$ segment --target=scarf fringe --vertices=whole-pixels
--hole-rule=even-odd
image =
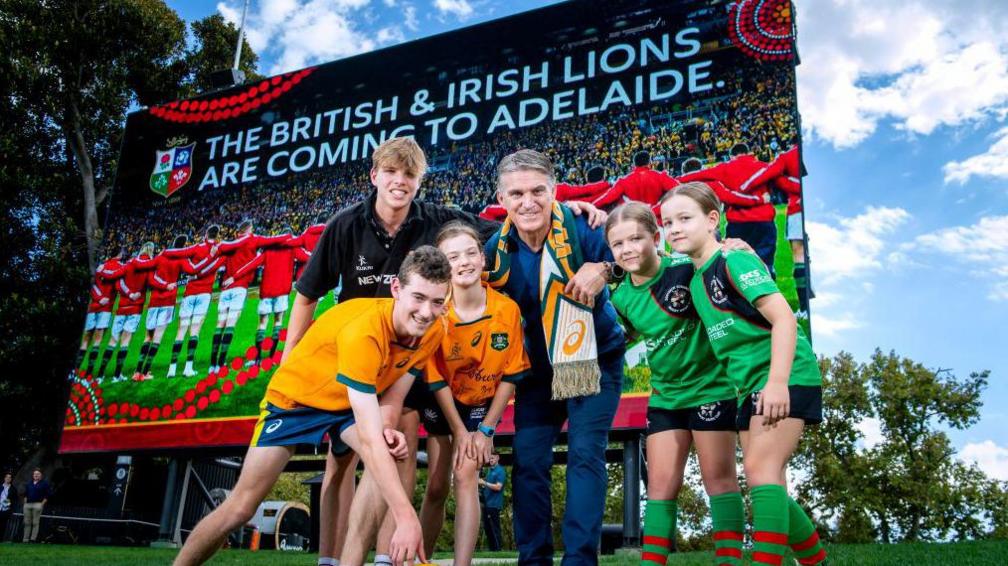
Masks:
[[[600,392],[601,371],[597,359],[591,359],[558,363],[554,365],[554,373],[552,383],[552,400],[562,400],[582,396],[596,395]]]

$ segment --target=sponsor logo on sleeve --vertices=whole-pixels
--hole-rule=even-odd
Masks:
[[[760,269],[755,269],[742,274],[739,278],[741,288],[744,289],[770,282],[771,279],[768,273]]]

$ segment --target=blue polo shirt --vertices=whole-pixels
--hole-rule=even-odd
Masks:
[[[38,503],[47,499],[51,495],[51,491],[49,483],[44,478],[37,483],[33,481],[29,481],[26,486],[25,492],[27,503]]]
[[[501,490],[495,491],[487,487],[484,488],[485,508],[501,509],[503,506],[503,495],[504,491],[503,487],[506,480],[506,471],[500,464],[490,468],[484,482],[491,484],[501,483]]]
[[[552,375],[542,323],[541,304],[539,293],[539,275],[541,258],[545,246],[538,252],[531,250],[527,244],[518,237],[517,230],[512,229],[508,237],[511,253],[511,265],[508,280],[501,290],[519,305],[525,324],[525,345],[534,373],[523,380],[523,384],[531,384]],[[610,301],[608,286],[596,298],[593,313],[598,352],[600,356],[623,347],[625,342],[623,330],[617,321],[617,314]],[[603,227],[590,229],[584,214],[573,217],[585,262],[613,261],[613,257],[604,237]],[[492,239],[487,245],[485,251],[488,264],[493,263],[496,250],[491,248]]]

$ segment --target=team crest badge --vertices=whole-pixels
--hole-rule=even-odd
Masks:
[[[184,186],[190,180],[192,173],[192,161],[196,141],[184,146],[187,140],[183,139],[169,140],[169,149],[156,151],[155,164],[150,180],[149,186],[153,192],[167,198]]]
[[[665,293],[663,302],[667,309],[675,313],[681,313],[687,310],[690,305],[690,297],[688,288],[683,285],[676,285]]]
[[[727,296],[725,292],[724,285],[716,276],[711,281],[709,289],[713,302],[719,304],[723,303],[727,300]]]
[[[491,347],[496,350],[501,351],[505,350],[509,344],[509,338],[507,333],[493,333],[491,336]]]

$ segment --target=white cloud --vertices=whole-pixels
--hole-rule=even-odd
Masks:
[[[945,228],[919,236],[913,241],[902,246],[905,250],[920,253],[934,253],[947,256],[950,260],[965,264],[973,275],[990,280],[989,299],[996,301],[1008,301],[1008,215],[982,217],[974,225]]]
[[[804,63],[798,67],[799,103],[807,133],[841,148],[855,146],[873,133],[881,120],[893,120],[896,127],[914,134],[928,134],[941,125],[955,126],[1004,115],[1008,106],[1008,9],[1008,5],[981,1],[921,0],[910,2],[891,0],[834,0],[798,3],[798,46]],[[983,12],[984,22],[976,16]]]
[[[249,14],[246,24],[246,35],[251,46],[267,60],[274,61],[273,65],[264,71],[268,74],[276,74],[373,50],[379,47],[400,42],[405,38],[396,26],[389,26],[376,31],[363,30],[360,20],[364,20],[360,10],[369,4],[371,0],[261,0]],[[236,24],[240,18],[240,3],[235,0],[217,3],[217,9],[226,20]]]
[[[834,337],[845,331],[861,328],[863,325],[860,321],[856,320],[852,314],[848,313],[843,313],[836,317],[825,314],[822,305],[818,301],[812,305],[811,322],[811,326],[815,335],[819,336]]]
[[[473,14],[473,9],[470,3],[466,0],[434,0],[433,5],[442,15],[446,15],[450,14],[455,16],[461,20],[466,18]]]
[[[388,26],[378,30],[376,37],[377,41],[382,44],[390,44],[403,42],[405,38],[403,31],[397,26]]]
[[[981,470],[986,473],[989,477],[1003,481],[1008,481],[1008,448],[1000,446],[989,440],[978,443],[967,443],[959,453],[959,459],[969,463],[976,463]]]
[[[409,30],[416,31],[420,27],[416,13],[416,9],[414,5],[408,3],[404,4],[403,11],[404,23]]]
[[[865,449],[872,449],[884,439],[881,429],[881,421],[873,417],[867,417],[857,424],[857,430],[861,433],[862,437],[861,441]]]
[[[961,185],[966,183],[972,176],[1008,179],[1008,126],[993,134],[997,139],[986,152],[968,158],[962,161],[953,161],[946,163],[943,169],[945,183],[956,182]]]
[[[806,226],[810,244],[813,287],[816,293],[811,309],[813,334],[820,336],[834,337],[844,332],[863,327],[862,317],[857,313],[862,298],[873,293],[875,285],[868,279],[881,268],[883,258],[892,254],[888,250],[894,246],[886,239],[911,218],[905,209],[884,207],[868,207],[862,213],[852,217],[834,217],[831,222],[806,221]]]
[[[858,216],[837,218],[835,224],[813,221],[806,222],[810,245],[814,251],[812,268],[817,283],[827,286],[849,278],[863,278],[867,272],[881,267],[880,257],[888,246],[883,238],[893,232],[910,218],[910,214],[902,208],[878,207],[869,207]]]

